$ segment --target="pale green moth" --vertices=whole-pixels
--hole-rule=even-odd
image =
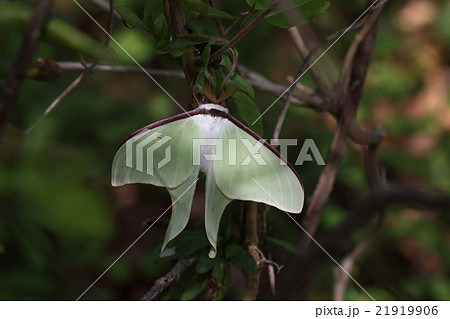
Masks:
[[[303,188],[299,178],[293,167],[284,160],[276,150],[243,124],[229,114],[228,109],[215,104],[204,104],[193,110],[149,125],[134,133],[122,143],[115,155],[112,167],[112,186],[119,186],[130,183],[145,183],[168,188],[173,204],[171,218],[165,236],[162,249],[185,228],[188,222],[196,184],[200,170],[206,174],[205,197],[205,226],[207,237],[212,246],[210,257],[214,259],[217,249],[217,239],[220,221],[225,208],[233,199],[260,202],[270,205],[290,213],[300,213],[304,200]]]

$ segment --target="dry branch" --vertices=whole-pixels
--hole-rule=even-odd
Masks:
[[[189,258],[185,258],[178,260],[174,267],[164,276],[156,280],[154,284],[141,299],[141,301],[150,301],[155,300],[169,287],[180,279],[182,273],[194,263],[197,257],[193,257]]]

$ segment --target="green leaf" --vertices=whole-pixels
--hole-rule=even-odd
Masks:
[[[219,259],[220,258],[211,258],[208,256],[209,248],[208,250],[204,250],[200,255],[198,259],[196,268],[196,272],[200,274],[205,273],[211,270],[217,263]]]
[[[285,13],[281,12],[276,11],[271,13],[263,20],[269,23],[278,27],[285,28],[289,28],[295,25],[295,23],[294,22],[290,22],[284,14]]]
[[[186,52],[193,51],[195,50],[195,46],[193,45],[191,41],[182,38],[178,38],[173,41],[170,42],[168,46],[169,50],[169,52],[172,56],[176,57],[180,56]]]
[[[204,49],[201,55],[201,59],[204,66],[207,66],[209,62],[211,51],[211,45],[209,42]]]
[[[316,16],[326,11],[329,7],[331,3],[331,0],[311,0],[307,1],[303,0],[295,0],[294,3],[296,3],[299,7],[299,9],[303,14],[307,20],[310,20]]]
[[[157,1],[147,0],[143,11],[143,20],[147,22],[147,19],[153,19],[159,16],[164,16],[164,14],[163,1]]]
[[[266,240],[271,242],[286,249],[288,251],[294,254],[299,254],[298,248],[294,245],[281,239],[268,236],[265,237]]]
[[[170,242],[167,247],[171,248],[175,247],[176,253],[170,257],[171,259],[184,257],[191,255],[196,252],[210,246],[209,242],[204,231],[195,231],[185,230]]]
[[[235,264],[245,270],[251,271],[255,271],[257,267],[256,263],[253,258],[249,255],[247,251],[239,245],[231,243],[226,248],[225,252],[226,258],[230,260]]]
[[[129,24],[138,28],[149,31],[149,29],[147,25],[138,17],[138,15],[129,8],[125,6],[116,6],[115,9],[124,20]]]
[[[183,36],[178,37],[173,40],[169,42],[168,47],[169,52],[172,56],[177,57],[182,55],[183,53],[195,50],[195,46],[209,42],[209,37],[199,34],[193,34],[189,35]]]
[[[228,262],[222,258],[219,261],[214,267],[212,272],[212,276],[216,283],[219,288],[219,293],[216,299],[214,300],[219,300],[223,299],[224,296],[228,289],[231,279],[231,270],[230,266]]]
[[[156,41],[160,44],[168,39],[168,26],[164,14],[163,8],[162,1],[147,1],[147,2],[144,8],[143,18],[143,22],[147,25],[151,34],[155,37]]]
[[[246,251],[240,246],[236,244],[232,243],[230,244],[228,244],[225,251],[225,256],[228,260],[229,259],[241,253]]]
[[[222,55],[222,61],[226,70],[230,70],[232,68],[232,64],[230,59],[228,55]]]
[[[210,6],[204,3],[200,0],[181,0],[184,5],[190,9],[201,14],[206,15],[212,17],[216,17],[233,20],[234,18],[233,16],[219,9]]]
[[[293,0],[295,7],[308,21],[320,14],[326,11],[330,5],[331,0]],[[272,12],[264,19],[265,21],[282,28],[288,28],[293,26],[299,23],[299,21],[292,21],[288,19],[284,13],[284,10],[276,10]]]
[[[240,89],[244,91],[247,95],[253,99],[255,98],[255,92],[253,88],[243,77],[238,74],[234,74],[231,78],[232,82]]]
[[[236,265],[244,270],[249,271],[256,271],[257,269],[257,265],[255,261],[248,253],[248,252],[241,248],[243,250],[242,251],[231,257],[230,260]]]
[[[236,92],[232,97],[238,108],[239,113],[242,119],[247,126],[260,136],[262,136],[263,132],[262,121],[260,117],[260,113],[258,108],[252,98],[250,98],[246,93],[240,92]]]

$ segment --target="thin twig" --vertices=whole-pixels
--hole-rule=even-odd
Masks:
[[[383,226],[384,222],[385,210],[382,210],[379,215],[377,224],[374,229],[367,234],[363,239],[359,241],[354,250],[345,257],[340,264],[342,268],[336,267],[334,270],[334,277],[335,283],[333,289],[333,300],[337,301],[341,301],[345,300],[346,288],[350,278],[346,273],[352,273],[353,268],[357,260],[368,247],[376,238],[379,234]]]
[[[278,118],[276,126],[274,130],[273,137],[274,140],[278,140],[279,135],[289,107],[292,98],[296,87],[295,85],[291,85],[288,90],[287,93],[285,103],[283,108]],[[297,73],[294,78],[295,82],[297,78],[301,76],[301,75],[305,70],[307,66],[306,60],[305,60],[300,67]]]
[[[40,39],[53,3],[53,0],[40,0],[36,5],[33,10],[28,28],[22,43],[22,48],[12,69],[10,70],[8,79],[3,96],[0,101],[0,138],[1,138],[6,120],[9,113],[16,103],[18,98],[22,83],[26,72],[31,62],[35,50]]]
[[[238,72],[254,87],[278,96],[288,88],[286,86],[274,83],[264,77],[258,73],[247,68],[239,64],[238,68]],[[320,95],[310,95],[310,93],[313,89],[305,86],[301,88],[306,92],[303,96],[298,88],[294,93],[291,103],[296,105],[300,105],[312,108],[319,112],[326,111],[328,107],[333,108],[325,103]],[[119,73],[127,73],[146,74],[139,67],[129,66],[120,66],[100,65],[98,64],[92,69],[96,71]],[[182,71],[172,70],[166,70],[146,68],[145,70],[152,75],[181,79],[185,79],[185,75]],[[84,66],[79,62],[74,62],[68,61],[66,62],[57,62],[63,70],[83,70]],[[333,113],[332,109],[328,110]]]
[[[242,29],[240,32],[229,41],[221,48],[213,54],[211,56],[209,61],[213,61],[219,57],[230,48],[232,47],[243,37],[259,22],[263,19],[279,5],[280,1],[277,1],[274,3],[267,9],[259,15]]]
[[[86,74],[86,72],[83,72],[67,87],[66,88],[50,105],[34,124],[25,131],[25,134],[29,134],[45,116],[47,116],[61,101],[64,98],[74,89],[79,85]]]
[[[156,280],[154,284],[146,293],[141,299],[141,301],[150,301],[155,300],[169,287],[180,279],[182,273],[192,265],[196,261],[197,257],[193,257],[189,258],[185,258],[178,260],[174,267],[164,276]]]
[[[141,68],[134,66],[116,66],[96,64],[92,69],[96,71],[108,72],[117,73],[130,73],[145,74]],[[152,75],[159,76],[163,76],[181,79],[185,79],[185,75],[182,71],[170,70],[161,70],[157,69],[145,68],[145,71]],[[82,70],[85,68],[82,63],[78,62],[66,61],[68,62],[57,62],[63,70]]]
[[[293,90],[292,92],[290,92],[286,98],[285,103],[282,110],[279,115],[275,129],[274,128],[273,139],[274,141],[278,141],[279,135],[287,113],[287,111],[290,105],[293,94]]]
[[[255,5],[253,5],[249,11],[244,12],[240,12],[239,14],[229,26],[228,26],[223,35],[227,35],[234,27],[235,26],[239,23],[242,18],[247,15],[252,13],[255,9]]]
[[[81,62],[79,63],[84,71],[72,82],[69,85],[50,105],[34,124],[26,130],[25,134],[29,134],[45,116],[46,116],[72,91],[79,85],[87,74],[91,72],[96,66],[96,62],[92,63],[88,66],[85,61],[83,56],[80,55]],[[109,0],[109,10],[107,26],[107,34],[110,34],[112,32],[113,24],[114,0]],[[109,45],[110,37],[106,35],[104,45],[106,47]]]
[[[308,51],[309,51],[303,38],[297,27],[292,27],[288,29],[288,31],[291,37],[294,42],[301,57],[304,59],[308,56]],[[318,89],[320,90],[322,94],[328,94],[328,87],[325,82],[320,73],[314,65],[310,70],[312,77],[317,85]]]

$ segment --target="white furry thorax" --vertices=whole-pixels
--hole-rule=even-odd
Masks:
[[[195,116],[195,120],[199,126],[201,135],[203,139],[221,139],[225,131],[233,125],[233,123],[227,119],[219,116],[213,116],[209,114],[200,114]],[[218,150],[216,150],[217,145],[216,146],[212,145],[207,145],[201,146],[201,150],[200,167],[201,171],[206,173],[210,170],[212,162],[211,160],[207,160],[204,155],[209,154],[216,154]],[[228,109],[216,104],[204,104],[199,106],[199,108],[212,109],[216,109],[228,113]]]

